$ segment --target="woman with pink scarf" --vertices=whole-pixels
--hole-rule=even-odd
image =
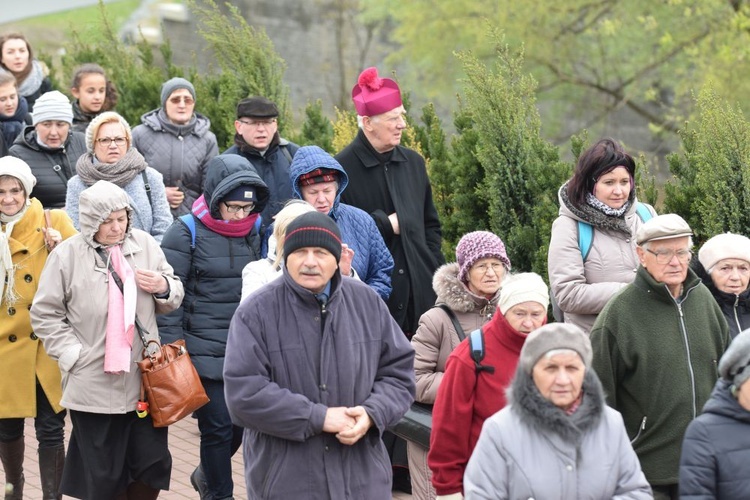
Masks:
[[[195,412],[201,434],[200,462],[189,478],[202,499],[229,499],[233,494],[231,459],[241,444],[242,429],[232,424],[225,402],[224,393],[223,368],[229,324],[241,298],[242,272],[247,263],[260,259],[259,217],[269,199],[269,190],[248,160],[238,155],[227,154],[214,157],[207,164],[205,186],[202,194],[193,204],[187,220],[180,218],[166,231],[161,245],[169,262],[185,285],[186,294],[183,307],[159,319],[160,334],[169,342],[183,338],[209,398],[210,402]]]
[[[145,232],[132,227],[132,211],[125,191],[110,182],[98,181],[80,194],[80,233],[59,244],[47,260],[31,310],[32,326],[51,358],[58,362],[62,375],[62,406],[69,409],[73,428],[65,463],[60,493],[74,498],[93,499],[157,499],[160,490],[168,489],[171,475],[171,456],[167,447],[167,428],[154,428],[151,417],[139,418],[136,413],[136,405],[140,396],[141,374],[136,362],[143,358],[143,345],[135,326],[136,317],[142,325],[147,339],[159,338],[155,315],[169,312],[181,305],[183,288],[154,238]],[[121,290],[112,274],[118,275],[123,284]]]

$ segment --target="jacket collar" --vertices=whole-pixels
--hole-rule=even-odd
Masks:
[[[654,293],[654,296],[660,300],[671,303],[675,302],[675,298],[671,294],[665,283],[656,281],[641,264],[639,267],[633,285],[648,292]],[[688,292],[700,285],[701,281],[692,269],[688,268],[686,279],[683,283],[683,292],[680,298],[686,297]]]
[[[362,130],[360,129],[355,139],[355,143],[359,146],[355,149],[355,153],[365,168],[371,168],[383,165],[383,163]],[[408,160],[402,149],[402,146],[396,146],[392,152],[389,163],[396,163],[407,162]]]

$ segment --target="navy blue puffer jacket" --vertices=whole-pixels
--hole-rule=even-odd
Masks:
[[[698,500],[719,499],[730,500],[750,498],[750,475],[747,468],[750,463],[750,411],[743,408],[730,392],[731,383],[720,378],[717,383],[701,414],[688,426],[683,443],[679,475],[680,499]]]
[[[229,237],[216,233],[203,224],[199,218],[194,217],[196,234],[195,248],[191,250],[191,233],[183,221],[177,218],[164,235],[161,245],[167,260],[183,283],[185,290],[185,296],[180,309],[158,318],[159,333],[164,343],[184,338],[192,360],[200,376],[212,380],[222,380],[222,374],[229,324],[241,298],[242,272],[245,265],[259,258],[260,237],[254,229],[244,237]],[[253,185],[257,191],[258,201],[252,213],[261,213],[268,199],[268,188],[247,160],[237,155],[219,155],[208,161],[206,180],[203,196],[214,219],[220,219],[219,203],[226,193],[241,185]]]

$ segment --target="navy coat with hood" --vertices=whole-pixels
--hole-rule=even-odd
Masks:
[[[716,384],[710,398],[704,407],[701,415],[691,422],[686,431],[682,447],[679,474],[679,490],[681,499],[717,499],[733,500],[750,498],[750,475],[747,470],[750,459],[750,411],[743,408],[730,392],[731,382],[721,379]]]
[[[391,292],[391,274],[394,264],[392,257],[372,218],[363,210],[340,202],[341,193],[345,190],[348,184],[348,177],[342,166],[324,150],[316,146],[304,146],[297,151],[290,168],[291,183],[295,198],[303,199],[299,186],[299,177],[318,168],[332,169],[338,172],[338,188],[332,208],[328,214],[338,225],[344,243],[355,251],[352,265],[361,280],[370,286],[387,302]]]
[[[175,220],[163,237],[161,245],[167,260],[185,286],[185,297],[180,308],[170,314],[158,318],[159,331],[164,343],[184,338],[192,360],[200,376],[212,380],[222,380],[222,374],[229,324],[241,298],[242,271],[246,264],[259,258],[260,237],[254,228],[246,237],[230,237],[219,234],[210,229],[197,217],[193,217],[196,231],[195,248],[191,250],[191,232],[181,219]],[[221,220],[219,203],[225,195],[240,185],[255,186],[258,200],[251,214],[261,212],[268,200],[268,189],[248,161],[237,155],[219,155],[208,162],[204,194],[212,218]]]

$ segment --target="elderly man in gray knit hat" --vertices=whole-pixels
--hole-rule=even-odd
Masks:
[[[680,494],[682,498],[750,499],[750,475],[747,470],[750,459],[750,376],[750,330],[744,330],[734,338],[719,364],[720,378],[717,382],[710,398],[703,409],[703,413],[688,426],[683,443],[680,464]]]
[[[690,422],[699,414],[717,379],[716,366],[729,341],[728,325],[719,307],[706,287],[688,266],[692,253],[692,230],[684,219],[675,213],[655,217],[642,225],[637,234],[637,252],[640,262],[634,282],[626,287],[606,305],[590,333],[594,356],[593,366],[603,384],[609,405],[621,412],[629,435],[656,499],[677,499],[680,449],[685,430]]]
[[[210,121],[206,116],[195,112],[196,100],[196,92],[191,82],[183,78],[175,77],[162,84],[160,99],[161,107],[145,113],[141,118],[141,124],[132,129],[133,145],[144,157],[149,165],[159,171],[163,176],[167,197],[172,213],[176,217],[190,212],[192,205],[203,191],[205,180],[207,162],[218,154],[217,139],[210,129],[211,125]]]
[[[243,440],[247,488],[253,498],[295,499],[299,498],[364,499],[390,499],[392,480],[385,447],[380,436],[406,413],[414,397],[413,350],[375,291],[364,283],[341,275],[338,266],[342,250],[341,235],[335,222],[325,214],[315,211],[298,216],[285,230],[283,276],[257,290],[242,302],[235,313],[229,331],[223,372],[227,407],[234,423],[245,428]]]

